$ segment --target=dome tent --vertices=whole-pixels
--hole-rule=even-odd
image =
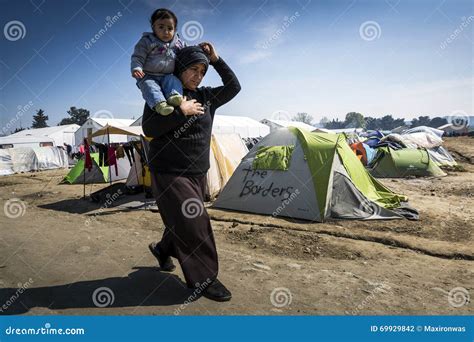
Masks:
[[[99,153],[91,153],[92,167],[91,171],[85,169],[85,158],[80,159],[72,169],[68,173],[63,180],[64,183],[77,184],[106,183],[110,181],[114,181],[126,179],[130,172],[130,166],[128,161],[124,158],[117,160],[117,165],[118,173],[117,175],[113,165],[109,171],[109,166],[99,166]]]
[[[401,178],[409,176],[415,176],[419,177],[430,176],[438,177],[442,176],[446,176],[446,174],[432,159],[427,149],[417,148],[406,148],[395,150],[387,146],[385,147],[377,148],[377,153],[371,164],[369,166],[370,173],[375,177],[380,178]]]
[[[277,130],[265,137],[245,156],[216,201],[213,207],[256,213],[310,220],[321,222],[331,218],[352,219],[390,219],[403,217],[390,209],[398,208],[408,198],[394,193],[370,175],[347,144],[343,134],[335,134],[313,133],[292,127]]]

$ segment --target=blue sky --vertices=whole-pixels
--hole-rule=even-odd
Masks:
[[[255,0],[197,0],[161,1],[141,0],[99,1],[77,0],[0,0],[0,23],[3,30],[0,39],[0,126],[11,128],[31,125],[31,115],[41,107],[49,117],[49,125],[56,125],[71,106],[87,108],[96,117],[139,118],[143,108],[143,100],[129,72],[130,57],[134,45],[144,31],[149,31],[149,18],[154,9],[166,6],[178,15],[178,32],[191,44],[207,41],[213,42],[218,52],[235,71],[242,85],[242,91],[234,100],[218,110],[218,114],[248,116],[256,119],[271,118],[288,119],[298,112],[308,112],[317,123],[323,116],[343,118],[348,111],[358,111],[369,117],[391,114],[395,117],[412,118],[421,115],[449,115],[454,112],[473,113],[473,42],[474,16],[473,1],[381,0],[289,1]],[[220,79],[211,69],[201,85],[219,85]],[[95,35],[100,38],[91,43]],[[110,23],[105,33],[101,32]]]

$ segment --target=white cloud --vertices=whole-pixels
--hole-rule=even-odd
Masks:
[[[241,54],[239,58],[239,63],[242,64],[249,64],[258,62],[265,59],[270,58],[273,54],[269,51],[263,50],[251,50],[251,51],[244,52],[246,51],[241,52]]]
[[[253,30],[256,36],[254,47],[259,48],[270,49],[282,45],[287,41],[290,34],[291,26],[296,24],[300,16],[300,12],[296,11],[295,12],[281,13],[268,17],[260,22]]]

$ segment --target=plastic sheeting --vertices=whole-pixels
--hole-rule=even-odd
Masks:
[[[0,176],[14,174],[12,159],[11,155],[10,154],[7,150],[0,149]]]
[[[392,133],[381,139],[381,142],[387,141],[395,141],[400,143],[409,148],[416,148],[420,147],[430,149],[441,145],[444,142],[441,138],[434,134],[423,132],[415,132],[417,133],[401,134]]]
[[[421,132],[424,133],[433,134],[441,138],[444,133],[444,131],[439,129],[434,128],[425,126],[419,126],[407,130],[402,133],[404,134],[408,134]]]
[[[427,149],[428,152],[431,158],[437,165],[442,166],[455,166],[458,164],[457,163],[447,150],[442,147],[443,146],[439,146],[431,149]]]

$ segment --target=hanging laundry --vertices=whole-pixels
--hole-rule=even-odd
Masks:
[[[122,144],[118,146],[117,147],[115,153],[116,158],[119,159],[124,158],[125,156],[124,149],[124,145]]]
[[[96,143],[95,146],[99,153],[99,165],[100,167],[109,165],[108,160],[108,146],[104,144]]]
[[[108,146],[108,163],[109,167],[114,165],[115,167],[116,176],[118,176],[118,167],[116,158],[115,153],[115,148],[111,146]]]
[[[87,168],[89,172],[92,170],[92,159],[90,154],[89,145],[87,139],[88,138],[84,138],[84,144],[85,162],[85,168]]]
[[[135,162],[134,154],[133,150],[133,146],[132,143],[126,143],[128,144],[124,144],[123,147],[129,161],[131,167],[133,165],[132,163],[132,159],[134,164]]]

